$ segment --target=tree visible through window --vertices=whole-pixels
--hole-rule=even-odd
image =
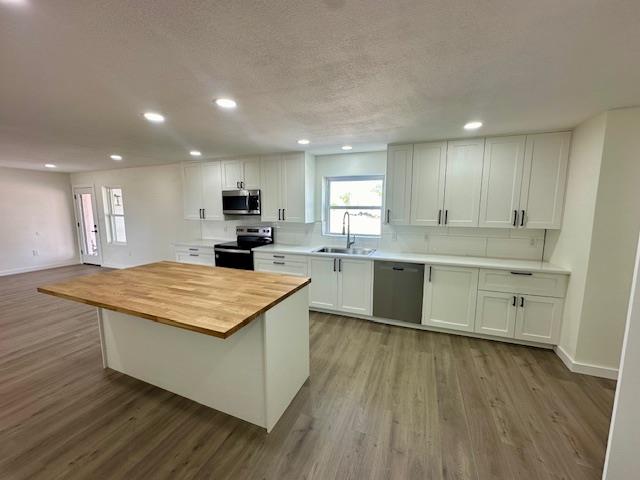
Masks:
[[[121,187],[104,187],[104,200],[107,231],[107,238],[109,243],[126,243],[126,235],[124,213],[123,193]]]
[[[345,212],[349,213],[350,217],[351,233],[359,235],[368,235],[379,236],[381,232],[382,204],[383,176],[352,176],[350,177],[332,177],[326,179],[325,214],[326,227],[324,233],[333,234],[342,234],[342,228]]]

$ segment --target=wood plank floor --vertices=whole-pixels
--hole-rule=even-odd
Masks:
[[[102,369],[96,317],[91,307],[37,293],[35,286],[96,271],[97,267],[75,266],[0,278],[0,479],[208,478],[213,479],[558,479],[595,480],[601,477],[615,382],[569,373],[553,352],[494,342],[387,326],[350,318],[314,313],[311,317],[311,376],[270,436],[257,427],[119,373]]]

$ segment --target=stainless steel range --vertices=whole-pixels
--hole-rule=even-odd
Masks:
[[[260,226],[240,226],[236,228],[237,241],[214,245],[215,259],[215,265],[219,267],[224,267],[250,270],[254,269],[252,248],[273,243],[273,228]]]

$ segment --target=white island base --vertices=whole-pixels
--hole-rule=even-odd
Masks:
[[[150,320],[105,309],[98,308],[103,361],[104,368],[110,368],[259,426],[270,432],[309,376],[309,330],[308,287],[304,287],[282,301],[225,339],[155,322]]]

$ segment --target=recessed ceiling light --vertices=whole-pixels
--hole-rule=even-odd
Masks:
[[[56,165],[54,164],[46,163],[48,164],[43,165],[47,168],[56,168]]]
[[[111,159],[116,161],[120,161],[124,158],[120,155],[116,154],[111,154],[110,157]]]
[[[477,121],[473,121],[465,124],[464,127],[465,130],[474,130],[479,128],[484,124],[481,122]]]
[[[215,102],[219,107],[227,109],[231,109],[236,108],[237,104],[233,99],[225,98],[219,98],[215,100]]]
[[[145,119],[146,119],[151,122],[156,123],[162,123],[165,121],[165,117],[162,114],[154,112],[145,112],[144,115]]]
[[[307,139],[299,139],[297,142],[298,144],[303,145],[307,145],[311,142]]]
[[[341,147],[343,151],[344,150],[352,150],[353,147],[350,145],[345,145]]]
[[[199,157],[203,154],[200,151],[196,150],[192,150],[189,152],[191,156],[198,157]]]

